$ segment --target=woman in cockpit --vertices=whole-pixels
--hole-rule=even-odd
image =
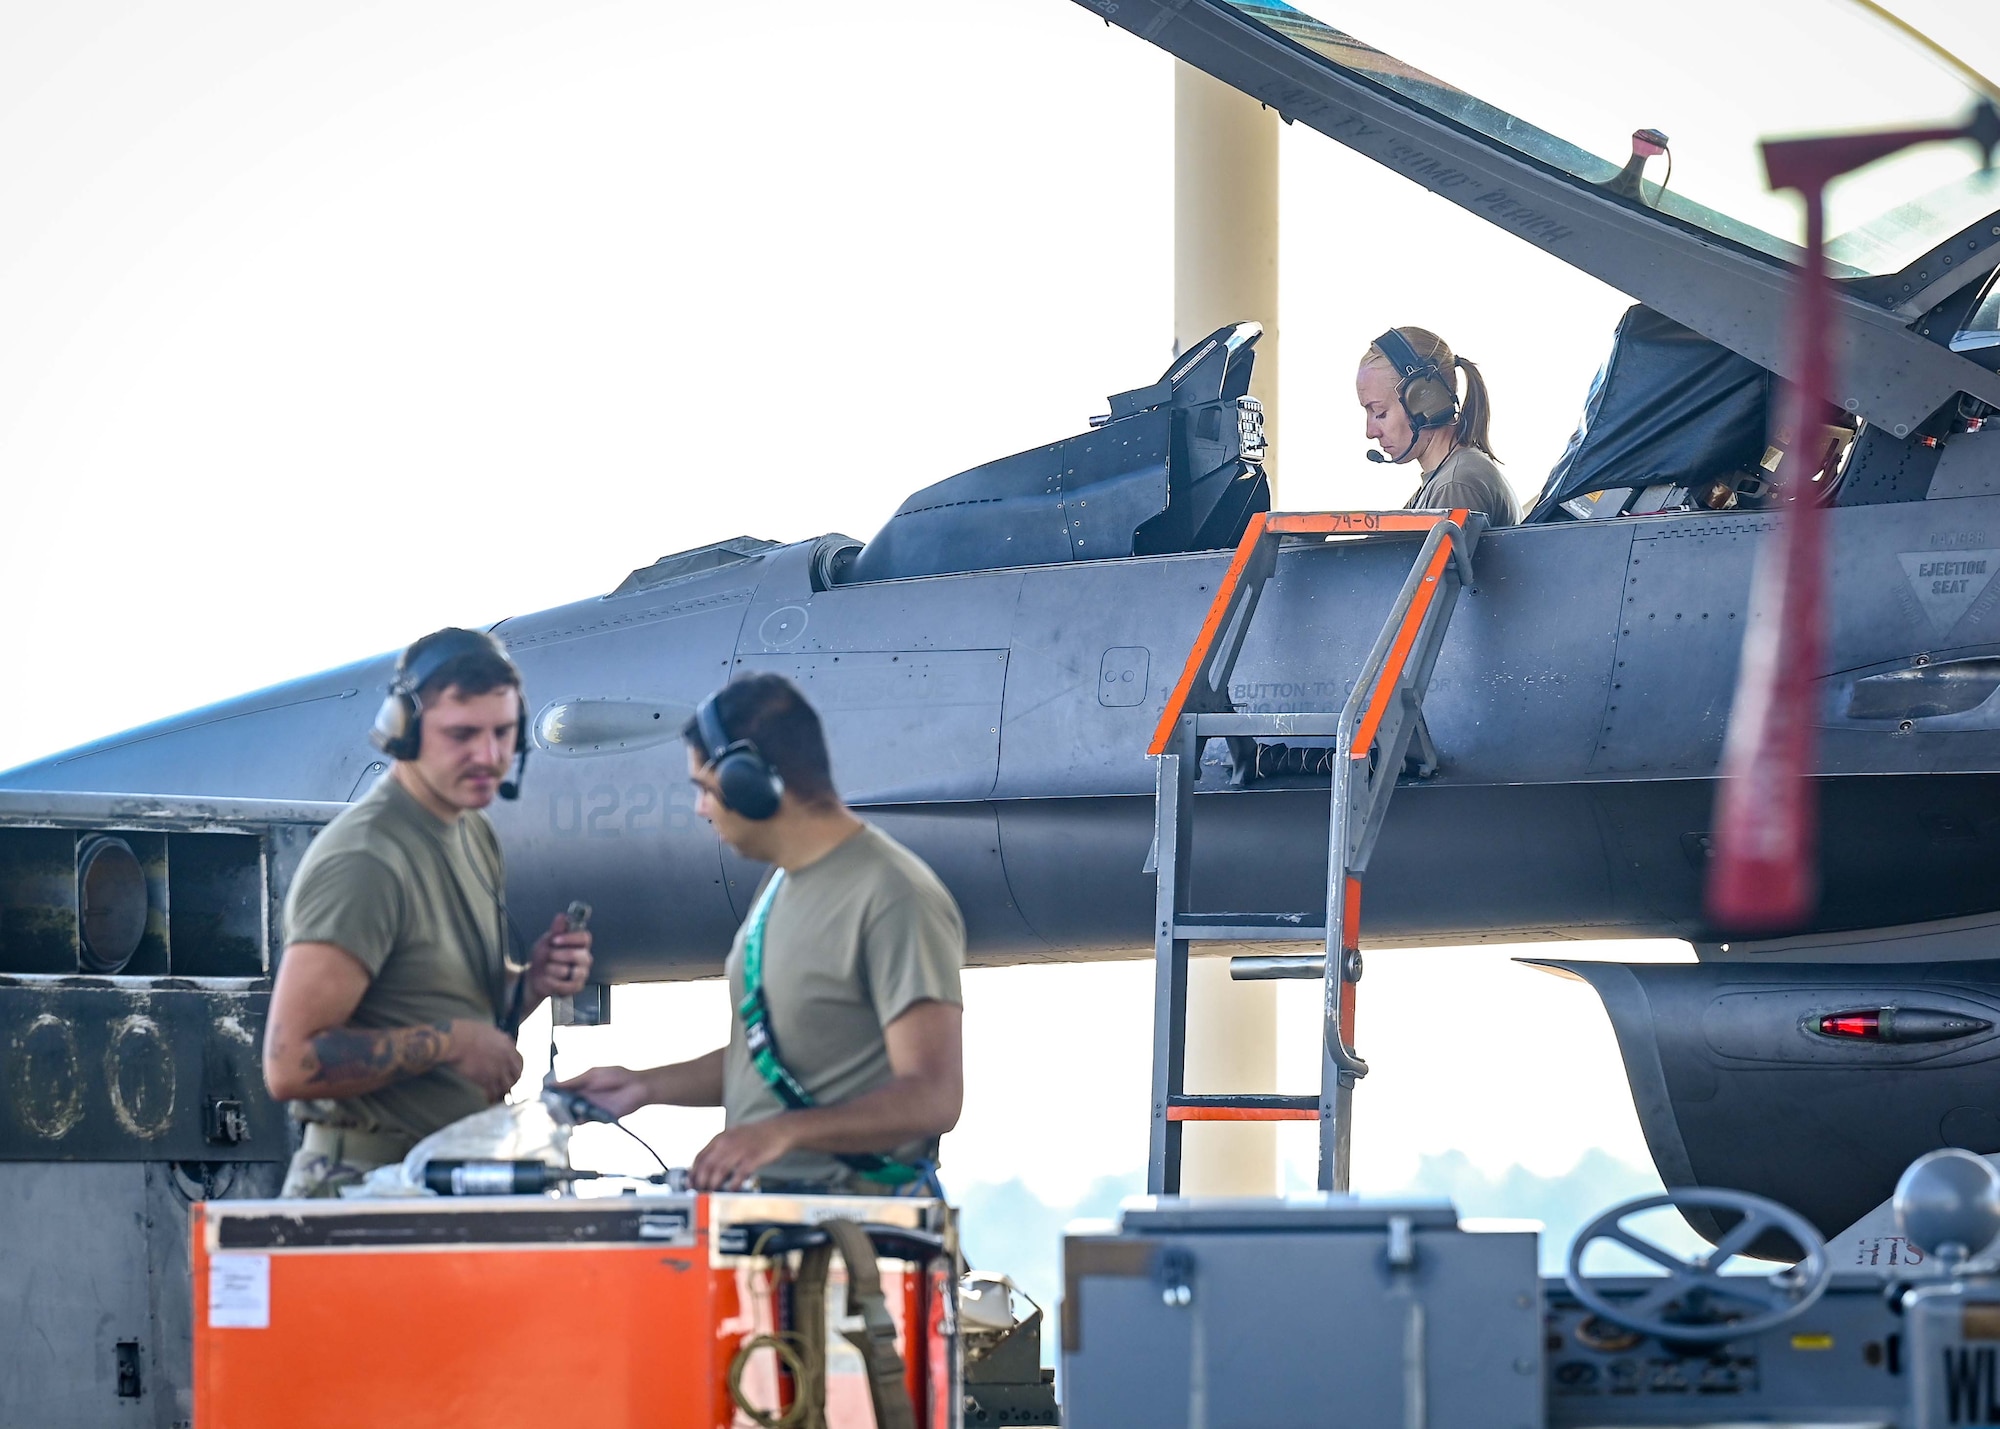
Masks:
[[[1360,364],[1356,381],[1357,397],[1367,416],[1366,435],[1381,448],[1367,453],[1373,462],[1417,462],[1423,478],[1409,509],[1468,509],[1485,512],[1490,528],[1517,524],[1520,512],[1509,486],[1495,465],[1489,438],[1490,400],[1484,378],[1475,364],[1455,355],[1439,336],[1419,327],[1392,328],[1370,345]],[[1464,392],[1460,393],[1456,373],[1464,372]]]

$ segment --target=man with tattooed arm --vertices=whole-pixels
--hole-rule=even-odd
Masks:
[[[395,759],[388,774],[316,838],[292,882],[284,912],[286,945],[274,985],[264,1048],[265,1083],[305,1126],[282,1192],[286,1197],[327,1197],[402,1156],[422,1137],[502,1099],[523,1071],[511,1029],[546,997],[579,992],[591,967],[590,936],[557,913],[518,976],[510,970],[503,859],[484,808],[512,787],[504,783],[526,729],[520,674],[496,639],[482,632],[449,628],[420,639],[405,652],[375,728],[376,743]]]

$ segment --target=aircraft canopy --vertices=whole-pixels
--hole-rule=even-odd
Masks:
[[[1310,0],[1310,12],[1270,0],[1218,0],[1218,6],[1276,34],[1315,58],[1559,173],[1596,185],[1613,179],[1627,161],[1633,130],[1656,127],[1671,138],[1672,174],[1661,157],[1648,164],[1639,201],[1714,236],[1787,262],[1799,258],[1803,218],[1794,197],[1767,192],[1756,141],[1773,135],[1936,124],[1956,119],[1975,97],[1956,75],[1861,11],[1828,0],[1767,7],[1726,0],[1683,0],[1672,6],[1577,6],[1570,0],[1442,0],[1421,6],[1385,7],[1353,0]],[[1941,242],[2000,210],[2000,172],[1982,172],[1969,146],[1931,147],[1896,156],[1838,184],[1829,196],[1828,258],[1838,276],[1893,274]],[[1349,15],[1386,49],[1422,57],[1437,73],[1423,71],[1331,23]]]

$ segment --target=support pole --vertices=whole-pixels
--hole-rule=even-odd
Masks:
[[[1280,335],[1278,307],[1278,119],[1275,112],[1182,62],[1175,61],[1175,210],[1174,329],[1176,354],[1229,321],[1255,320],[1263,324],[1250,391],[1262,403],[1273,460],[1267,463],[1275,494],[1277,461],[1283,454],[1277,438]]]
[[[1184,63],[1175,62],[1175,240],[1174,327],[1177,353],[1229,321],[1256,320],[1263,326],[1250,390],[1263,404],[1274,460],[1278,455],[1278,120],[1275,113]],[[1226,957],[1203,957],[1189,961],[1186,1067],[1187,1089],[1200,1092],[1268,1092],[1276,1090],[1276,984],[1230,982]],[[1185,1131],[1182,1190],[1190,1194],[1272,1194],[1278,1187],[1277,1142],[1273,1125],[1202,1123]]]

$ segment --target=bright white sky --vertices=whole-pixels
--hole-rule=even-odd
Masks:
[[[1650,1165],[1610,1027],[1589,987],[1517,965],[1514,956],[1681,960],[1691,956],[1683,943],[1652,942],[1371,953],[1362,987],[1357,1040],[1372,1069],[1355,1097],[1354,1190],[1385,1193],[1408,1184],[1422,1155],[1458,1150],[1489,1173],[1518,1164],[1541,1176],[1560,1175],[1592,1146],[1642,1169]],[[1152,971],[1147,961],[977,970],[966,976],[968,1095],[961,1123],[943,1147],[948,1184],[1021,1178],[1051,1204],[1073,1201],[1094,1178],[1144,1169],[1149,1098]],[[565,1076],[600,1062],[644,1065],[698,1055],[721,1043],[728,1013],[726,988],[711,982],[615,989],[612,1026],[560,1030],[558,1067]],[[1318,985],[1280,984],[1279,1086],[1286,1091],[1317,1091]],[[633,1127],[679,1165],[721,1126],[720,1112],[653,1108],[631,1118]],[[645,1154],[609,1128],[584,1128],[574,1146],[580,1164],[651,1169]],[[1317,1146],[1310,1124],[1281,1129],[1282,1174],[1295,1186],[1312,1186]],[[546,1061],[546,1024],[539,1016],[523,1036],[527,1084],[538,1082]],[[1190,1155],[1207,1127],[1188,1128]]]
[[[1155,379],[1171,345],[1171,72],[1166,57],[1064,0],[975,0],[939,5],[445,0],[289,6],[251,0],[0,2],[0,494],[6,651],[0,767],[217,698],[388,648],[445,623],[485,623],[602,591],[661,554],[743,532],[784,540],[840,529],[865,539],[914,488],[987,459],[1078,431],[1107,394]],[[1297,126],[1283,131],[1281,479],[1289,508],[1401,504],[1409,478],[1367,463],[1350,374],[1366,341],[1391,322],[1428,325],[1484,366],[1496,396],[1495,444],[1525,497],[1558,455],[1625,299]],[[1461,1147],[1483,1164],[1559,1171],[1591,1144],[1645,1161],[1608,1028],[1587,989],[1525,972],[1489,950],[1372,958],[1361,1039],[1376,1064],[1357,1124],[1363,1184],[1393,1185],[1421,1151]],[[1026,1178],[1053,1196],[1143,1159],[1149,980],[1137,964],[979,973],[969,980],[972,1098],[949,1152],[955,1175]],[[566,1033],[577,1059],[700,1050],[719,1038],[724,1005],[712,986],[631,993],[611,1030]],[[1513,26],[1577,68],[1621,72],[1628,60],[1549,15]],[[1480,56],[1463,38],[1432,57],[1339,3],[1316,11],[1450,79]],[[1286,988],[1285,1081],[1311,1087],[1311,989]],[[1616,125],[1675,128],[1653,84]],[[683,1161],[705,1122],[654,1125]],[[1963,92],[1939,81],[1935,117],[1956,113]],[[1821,92],[1851,83],[1852,70],[1809,78]]]

